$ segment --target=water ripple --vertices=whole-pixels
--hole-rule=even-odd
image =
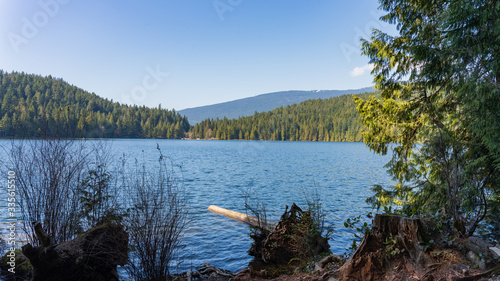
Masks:
[[[372,209],[365,204],[365,199],[372,195],[370,187],[376,184],[388,185],[392,181],[386,174],[384,166],[388,158],[372,154],[362,143],[261,142],[251,141],[191,141],[169,140],[114,140],[111,148],[118,157],[126,153],[129,160],[140,159],[143,149],[145,158],[153,166],[157,161],[156,142],[160,145],[164,154],[168,155],[175,163],[182,164],[183,170],[184,184],[190,200],[190,210],[193,215],[193,220],[186,231],[183,243],[186,247],[181,251],[179,270],[184,270],[201,265],[206,262],[235,272],[246,267],[251,258],[246,252],[250,247],[249,229],[246,225],[211,213],[205,209],[210,205],[215,205],[235,211],[244,212],[244,192],[252,191],[266,205],[269,219],[278,220],[287,205],[294,203],[304,206],[306,201],[305,196],[315,188],[320,191],[328,222],[333,222],[335,231],[330,241],[332,251],[336,254],[342,254],[352,241],[352,233],[343,228],[343,223],[347,218],[367,213]]]

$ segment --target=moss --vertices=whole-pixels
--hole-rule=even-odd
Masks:
[[[15,252],[15,270],[16,274],[23,274],[28,275],[32,272],[33,268],[28,258],[22,253],[21,249],[15,249],[14,254]],[[2,257],[1,261],[2,267],[9,268],[11,268],[9,264],[7,263],[10,261],[10,257],[7,255],[11,253],[9,251]]]

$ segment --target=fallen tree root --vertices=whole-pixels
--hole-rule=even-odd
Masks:
[[[189,271],[172,276],[174,281],[181,280],[185,280],[190,281],[194,279],[207,279],[218,278],[228,280],[234,280],[236,274],[230,271],[219,268],[213,266],[208,263],[204,263],[204,265],[195,269],[194,271]]]
[[[490,276],[493,272],[499,269],[500,269],[500,266],[482,273],[477,274],[473,275],[460,277],[461,276],[454,276],[450,277],[450,281],[473,281],[478,280],[482,278]]]

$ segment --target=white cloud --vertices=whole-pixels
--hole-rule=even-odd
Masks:
[[[365,72],[366,71],[371,71],[373,68],[373,64],[367,64],[367,65],[360,67],[356,67],[352,70],[350,71],[350,75],[353,77],[355,77],[363,75]]]

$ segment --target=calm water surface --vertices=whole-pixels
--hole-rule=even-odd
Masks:
[[[244,212],[244,192],[250,192],[266,205],[269,219],[278,220],[287,205],[294,203],[305,208],[306,196],[316,189],[321,193],[321,201],[327,213],[327,221],[334,224],[335,232],[330,241],[332,253],[342,254],[349,245],[353,235],[343,228],[343,223],[347,218],[370,212],[371,208],[365,203],[365,199],[372,195],[370,187],[375,184],[390,185],[391,180],[385,171],[384,164],[390,159],[372,153],[361,143],[284,142],[240,141],[133,140],[120,139],[110,141],[117,163],[124,152],[130,164],[134,158],[143,159],[152,166],[158,157],[157,142],[165,155],[169,156],[177,166],[181,166],[185,187],[189,194],[190,210],[193,214],[193,219],[186,232],[179,269],[184,270],[192,266],[201,266],[205,261],[219,267],[235,271],[245,268],[251,259],[246,252],[251,244],[248,227],[244,224],[207,211],[208,205],[215,205],[235,211]],[[0,144],[8,145],[8,141],[0,141]]]

